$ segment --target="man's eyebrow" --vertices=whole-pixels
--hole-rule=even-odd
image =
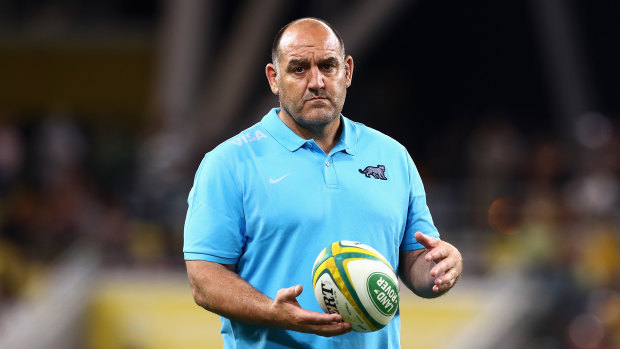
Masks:
[[[288,67],[299,66],[305,66],[309,65],[310,60],[306,59],[291,59],[287,64]],[[339,60],[335,57],[333,56],[317,60],[317,64],[321,65],[326,64],[339,65]]]
[[[292,59],[288,62],[287,66],[294,66],[305,65],[309,64],[309,61],[306,59]]]
[[[321,58],[318,62],[318,64],[327,64],[338,65],[339,61],[337,58],[332,56],[333,57],[329,57],[322,59]]]

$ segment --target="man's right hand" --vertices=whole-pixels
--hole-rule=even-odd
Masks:
[[[307,333],[311,333],[327,337],[341,335],[351,331],[351,323],[344,322],[340,314],[329,314],[311,311],[302,308],[296,298],[302,293],[303,287],[299,285],[279,290],[274,301],[257,290],[235,272],[234,265],[223,265],[218,263],[196,260],[198,261],[186,261],[189,278],[195,302],[207,310],[228,318],[258,325],[275,327]]]
[[[303,289],[302,285],[297,285],[288,288],[284,288],[279,290],[274,301],[270,307],[270,311],[274,317],[278,319],[285,329],[308,333],[312,333],[327,337],[341,335],[351,331],[351,324],[343,321],[341,314],[330,314],[311,311],[302,308],[296,298],[302,293]]]

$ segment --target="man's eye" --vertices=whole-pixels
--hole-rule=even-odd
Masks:
[[[322,64],[322,69],[327,72],[332,72],[336,70],[337,69],[337,65],[332,63]]]
[[[298,73],[302,73],[304,71],[303,67],[295,67],[294,70],[294,72]]]

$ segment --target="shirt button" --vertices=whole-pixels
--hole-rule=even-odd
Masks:
[[[330,162],[329,161],[325,161],[325,164],[328,168],[330,166]]]

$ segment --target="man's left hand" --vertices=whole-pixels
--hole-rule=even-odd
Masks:
[[[435,278],[432,290],[436,293],[443,293],[452,288],[462,273],[463,267],[462,257],[459,251],[451,244],[424,234],[420,232],[415,232],[415,239],[427,249],[424,258],[427,262],[435,261],[436,265],[431,268],[430,275]]]

